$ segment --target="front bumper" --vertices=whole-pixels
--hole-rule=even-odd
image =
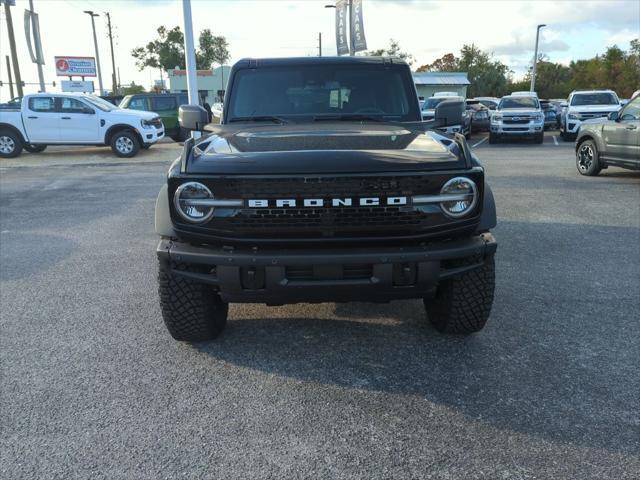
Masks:
[[[149,129],[145,128],[146,129],[139,129],[139,133],[142,139],[145,144],[152,144],[157,142],[162,139],[165,135],[165,131],[164,126],[163,128],[157,129],[153,128]]]
[[[527,124],[513,124],[495,123],[491,123],[490,128],[490,132],[500,135],[527,136],[540,135],[544,130],[544,122],[531,123],[531,122]]]
[[[160,241],[157,250],[161,270],[211,285],[225,302],[281,304],[302,302],[378,301],[386,301],[403,298],[421,298],[433,293],[439,281],[481,267],[484,261],[495,253],[498,243],[490,232],[468,238],[418,246],[400,247],[321,249],[306,249],[297,251],[215,248],[198,246],[166,239]],[[459,267],[454,260],[473,258],[473,262],[466,262]]]

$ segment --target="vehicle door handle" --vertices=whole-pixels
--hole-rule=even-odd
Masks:
[[[68,120],[72,118],[70,117],[61,117],[61,119],[66,120]]]
[[[26,118],[31,119],[38,119],[38,117],[36,116],[29,116]]]
[[[630,130],[634,130],[638,127],[637,126],[633,124],[629,124],[631,125],[626,126],[626,129]]]

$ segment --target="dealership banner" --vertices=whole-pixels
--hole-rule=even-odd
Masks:
[[[363,51],[367,49],[366,38],[365,40],[362,7],[362,0],[352,0],[351,9],[352,9],[351,14],[351,47],[353,52]]]
[[[94,81],[77,81],[61,80],[61,88],[63,92],[77,92],[88,93],[94,92]]]
[[[342,55],[349,54],[349,46],[347,34],[347,11],[348,5],[347,0],[337,0],[335,5],[336,15],[335,19],[336,25],[336,43],[338,55]]]
[[[92,77],[96,77],[96,63],[94,57],[55,56],[55,60],[56,72],[57,76],[71,76]]]

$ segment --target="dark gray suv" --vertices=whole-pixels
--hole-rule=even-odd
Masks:
[[[619,112],[612,112],[606,117],[586,121],[582,123],[576,140],[576,163],[578,171],[583,175],[592,176],[596,175],[603,169],[611,165],[634,170],[640,170],[640,95],[631,101]]]

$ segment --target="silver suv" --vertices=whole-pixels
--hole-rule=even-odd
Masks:
[[[538,99],[534,92],[529,95],[517,94],[506,96],[501,99],[497,109],[491,117],[489,143],[495,143],[504,137],[520,137],[533,138],[536,143],[542,143],[544,133],[544,116]]]

